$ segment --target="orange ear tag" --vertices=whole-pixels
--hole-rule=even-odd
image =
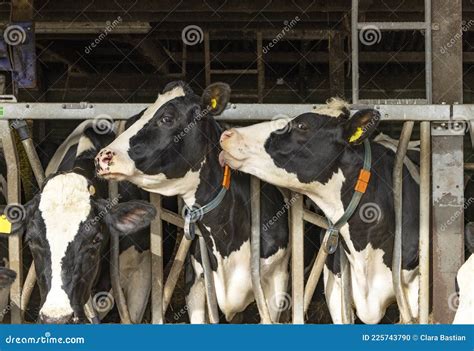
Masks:
[[[222,186],[228,190],[230,188],[231,176],[231,171],[229,166],[227,165],[225,165],[224,168],[224,174],[222,184]]]

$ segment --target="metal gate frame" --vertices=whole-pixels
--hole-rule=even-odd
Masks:
[[[380,100],[381,104],[371,105],[352,105],[350,109],[374,108],[381,112],[381,121],[411,121],[420,122],[421,126],[420,213],[420,261],[423,261],[423,267],[420,271],[421,281],[429,284],[429,255],[430,227],[429,223],[430,211],[430,159],[436,160],[436,154],[430,155],[430,128],[443,128],[449,131],[451,126],[458,125],[465,131],[464,124],[474,122],[474,105],[447,105],[385,104]],[[8,166],[9,203],[19,202],[19,187],[18,162],[8,121],[17,119],[78,120],[104,118],[118,120],[127,119],[148,106],[147,104],[88,103],[29,103],[8,102],[0,104],[3,110],[3,119],[0,123],[1,140]],[[304,276],[303,257],[300,253],[303,248],[303,220],[321,226],[321,221],[316,214],[303,209],[301,200],[293,205],[291,217],[292,221],[291,233],[292,251],[292,289],[293,323],[304,324]],[[277,115],[295,116],[305,112],[310,112],[321,106],[312,104],[230,104],[223,114],[215,119],[227,122],[256,122],[271,119]],[[161,277],[154,285],[152,296],[152,310],[157,312],[157,318],[153,318],[154,322],[160,323],[169,303],[186,255],[191,243],[184,238],[180,244],[168,278],[164,285]],[[9,242],[11,268],[17,270],[18,278],[11,288],[12,314],[12,323],[21,323],[21,284],[22,280],[21,261],[21,240],[13,235]],[[161,225],[156,225],[156,221],[164,220],[179,227],[183,227],[183,219],[177,214],[162,208],[158,197],[152,196],[152,202],[157,208],[159,216],[152,225],[152,242],[161,243],[160,239],[156,240],[155,235],[161,236]],[[427,315],[429,306],[423,297],[420,307],[420,315]],[[462,156],[464,151],[460,148],[460,161],[456,166],[456,172],[463,171]],[[154,266],[160,263],[162,259],[152,260]],[[159,255],[162,248],[156,248],[152,251]],[[433,180],[438,176],[434,174]]]

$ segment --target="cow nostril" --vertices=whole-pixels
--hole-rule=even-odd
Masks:
[[[221,142],[222,142],[228,139],[234,135],[234,132],[231,130],[227,130],[223,132],[221,136]]]

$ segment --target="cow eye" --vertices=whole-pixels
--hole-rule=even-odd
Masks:
[[[167,124],[167,125],[171,124],[173,120],[172,121],[172,117],[168,115],[164,115],[160,120],[161,123],[163,124]]]
[[[97,244],[102,242],[102,236],[99,232],[99,234],[97,234],[94,238],[92,242],[93,244]]]
[[[297,123],[297,128],[304,131],[308,129],[307,125],[305,123],[301,122]]]

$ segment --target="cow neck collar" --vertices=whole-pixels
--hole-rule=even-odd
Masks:
[[[194,239],[195,235],[195,224],[203,219],[204,216],[218,207],[221,203],[230,187],[230,180],[231,174],[230,167],[226,165],[222,168],[219,163],[218,159],[219,151],[216,152],[215,144],[212,140],[218,140],[222,130],[215,120],[209,120],[207,136],[211,140],[209,141],[205,161],[199,172],[201,179],[200,185],[196,188],[195,195],[195,202],[190,208],[186,203],[184,206],[184,220],[185,218],[184,233],[185,237],[190,240]],[[219,185],[217,185],[215,169],[222,169],[222,179]],[[199,194],[215,194],[218,188],[221,188],[213,197],[205,199],[199,199]],[[200,188],[201,184],[205,189]],[[214,182],[214,184],[209,184]]]
[[[185,237],[189,240],[193,240],[195,236],[195,223],[203,219],[204,215],[212,211],[220,205],[230,187],[231,172],[229,166],[225,164],[223,172],[223,177],[220,190],[217,195],[204,205],[202,206],[192,206],[191,208],[184,204],[184,217],[185,221],[184,226],[184,233]]]
[[[360,171],[354,190],[355,190],[350,202],[343,214],[335,223],[332,223],[330,219],[326,218],[328,222],[328,228],[325,234],[322,247],[329,255],[336,251],[338,245],[339,231],[348,221],[354,213],[360,202],[362,197],[366,190],[370,179],[372,158],[371,149],[369,140],[365,139],[364,142],[364,148],[365,150],[363,167]]]

